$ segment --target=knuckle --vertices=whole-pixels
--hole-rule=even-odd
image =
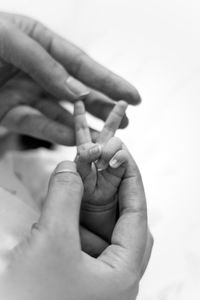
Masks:
[[[83,51],[80,49],[79,49],[73,61],[77,62],[75,63],[71,63],[69,67],[69,68],[73,74],[77,74],[81,73],[83,66],[83,62],[87,56],[87,54]]]
[[[117,137],[112,137],[109,142],[104,146],[106,147],[103,147],[102,152],[102,157],[106,158],[104,159],[109,159],[110,157],[114,155],[122,149],[122,141]]]
[[[111,138],[113,139],[112,140],[115,144],[116,142],[116,145],[121,147],[122,146],[122,142],[120,138],[115,136]]]

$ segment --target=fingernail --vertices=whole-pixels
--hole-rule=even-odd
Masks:
[[[90,90],[83,84],[81,82],[70,76],[69,76],[67,80],[66,81],[67,86],[72,93],[79,99],[84,99],[90,92]]]
[[[117,161],[118,160],[114,158],[112,159],[111,159],[109,163],[110,167],[115,168],[116,168],[121,164]]]
[[[91,155],[98,155],[96,154],[101,153],[101,146],[100,145],[96,145],[92,147],[89,151]]]
[[[106,169],[107,167],[107,163],[106,165],[105,161],[100,159],[101,160],[98,160],[96,164],[98,171],[102,171]]]

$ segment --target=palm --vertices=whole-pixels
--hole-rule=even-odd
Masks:
[[[87,187],[85,190],[84,198],[88,200],[86,201],[91,201],[95,204],[102,204],[102,205],[106,204],[112,200],[115,195],[119,185],[121,178],[118,177],[114,174],[112,174],[112,170],[109,166],[108,169],[105,170],[101,172],[99,172],[96,170],[92,171],[92,175],[94,179],[93,186],[91,189],[91,182],[85,182],[85,186]]]
[[[76,160],[78,161],[78,167],[83,179],[84,187],[84,193],[83,200],[88,203],[96,205],[105,205],[113,201],[117,190],[121,181],[122,175],[123,177],[124,168],[120,167],[116,169],[111,168],[107,162],[106,166],[103,170],[99,171],[94,161],[90,161],[90,163],[86,163],[81,164],[78,157],[85,151],[85,152],[91,149],[95,145],[92,141],[90,134],[85,116],[85,111],[83,103],[79,102],[75,104],[74,116],[75,114],[75,127],[76,139],[78,155]],[[97,143],[104,145],[109,143],[115,132],[118,128],[125,113],[127,106],[125,102],[122,101],[118,103],[110,114],[104,126],[97,139]]]
[[[95,163],[93,163],[89,172],[84,180],[84,190],[83,201],[96,205],[104,205],[108,204],[114,200],[112,199],[114,199],[120,183],[124,172],[124,168],[120,167],[116,169],[114,169],[108,166],[106,169],[99,172]],[[85,143],[87,144],[81,146],[85,149],[89,149],[95,144],[91,143]]]

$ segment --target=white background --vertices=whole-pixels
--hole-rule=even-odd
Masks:
[[[170,0],[166,1],[158,0],[73,0],[39,1],[1,0],[0,9],[30,15],[40,20],[56,31],[85,49],[88,53],[114,71],[127,79],[137,87],[142,95],[143,101],[141,105],[137,107],[129,108],[130,125],[127,130],[118,133],[130,149],[139,165],[143,176],[147,196],[149,211],[149,221],[155,240],[155,244],[151,261],[147,271],[141,284],[140,300],[190,300],[200,300],[200,244],[199,240],[200,232],[200,193],[199,189],[200,149],[199,137],[200,119],[200,40],[200,2],[191,0]]]

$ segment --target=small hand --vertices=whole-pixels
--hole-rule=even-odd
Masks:
[[[76,161],[78,170],[81,175],[84,185],[84,191],[83,202],[93,205],[105,206],[114,200],[114,197],[124,171],[124,167],[116,166],[112,165],[112,157],[123,148],[123,145],[119,138],[113,137],[121,122],[125,113],[127,107],[127,103],[123,101],[117,103],[111,112],[106,122],[95,143],[93,143],[85,116],[85,110],[82,101],[77,101],[74,106],[75,130],[76,135],[77,153]]]
[[[118,189],[122,179],[126,167],[125,165],[128,161],[128,152],[120,139],[113,137],[125,113],[127,107],[127,103],[123,101],[118,102],[111,112],[104,126],[97,139],[97,144],[92,143],[90,132],[87,123],[85,115],[85,111],[83,103],[80,101],[75,103],[74,110],[75,126],[77,149],[77,155],[76,159],[77,167],[83,181],[84,187],[84,192],[81,213],[81,223],[96,234],[102,237],[105,241],[110,242],[111,237],[117,218],[117,211]],[[117,159],[117,164],[113,164],[116,157]]]

